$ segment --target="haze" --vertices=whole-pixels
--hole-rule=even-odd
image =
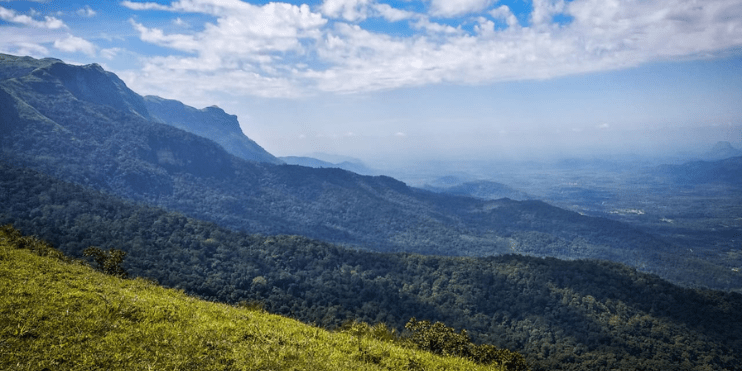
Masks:
[[[440,0],[420,1],[330,0],[295,3],[255,1],[182,0],[150,2],[0,1],[0,53],[58,58],[71,63],[97,63],[119,75],[135,92],[177,99],[199,108],[215,104],[238,116],[244,133],[276,156],[305,155],[318,152],[357,157],[373,165],[447,159],[529,159],[626,154],[665,155],[686,151],[702,151],[720,140],[742,145],[742,4],[737,0],[681,1],[549,1]]]

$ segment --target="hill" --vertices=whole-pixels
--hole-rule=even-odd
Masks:
[[[143,279],[127,280],[105,275],[79,263],[48,256],[57,255],[39,241],[25,239],[27,247],[47,256],[39,256],[10,242],[6,229],[0,235],[0,368],[5,370],[94,369],[222,370],[227,369],[333,370],[403,370],[414,369],[437,370],[493,370],[501,367],[478,365],[461,358],[435,356],[426,352],[403,347],[390,340],[374,338],[373,333],[331,332],[303,324],[298,321],[257,310],[198,300],[174,289],[165,289]]]
[[[691,186],[703,184],[711,184],[718,183],[738,187],[742,184],[742,156],[741,156],[712,161],[695,161],[689,162],[679,165],[663,165],[656,168],[655,176],[660,176],[675,184],[683,186]]]
[[[378,172],[365,166],[362,162],[356,161],[343,161],[335,163],[330,162],[311,157],[293,156],[286,156],[278,158],[288,164],[316,168],[337,168],[364,175],[378,175]]]
[[[467,329],[476,343],[488,343],[522,353],[535,370],[563,369],[572,370],[634,369],[638,364],[648,370],[687,369],[734,369],[742,352],[742,294],[683,288],[619,264],[594,261],[567,261],[510,255],[482,258],[441,257],[406,254],[384,254],[353,250],[298,236],[265,236],[240,233],[174,213],[121,200],[104,193],[96,192],[31,171],[4,166],[0,174],[0,224],[13,223],[19,230],[45,238],[70,256],[80,257],[83,250],[92,244],[106,250],[113,248],[128,252],[123,266],[133,276],[144,277],[209,300],[236,303],[243,301],[264,303],[266,310],[335,329],[348,319],[385,324],[400,331],[410,317],[442,322],[459,329]],[[714,269],[690,274],[711,281],[721,276]],[[668,263],[681,268],[683,261],[672,261],[668,254]]]
[[[491,200],[505,198],[522,201],[523,200],[531,200],[535,198],[522,191],[519,191],[508,186],[497,182],[480,180],[481,181],[475,181],[456,183],[450,185],[442,186],[428,185],[422,188],[428,190],[435,192],[461,196],[467,196]],[[440,180],[441,184],[446,178]]]
[[[721,160],[733,157],[737,157],[742,156],[742,151],[732,146],[730,142],[726,141],[720,141],[715,144],[710,150],[702,155],[702,159],[709,161]]]

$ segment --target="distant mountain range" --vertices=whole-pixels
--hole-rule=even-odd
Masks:
[[[378,171],[369,168],[359,161],[345,161],[334,163],[311,157],[293,156],[279,157],[279,159],[287,164],[316,168],[337,168],[342,169],[363,175],[379,175]]]
[[[145,99],[128,89],[120,79],[96,65],[72,66],[57,60],[37,60],[6,56],[0,66],[0,99],[1,117],[0,160],[132,200],[182,212],[189,216],[215,222],[224,227],[254,233],[300,235],[364,249],[386,252],[409,252],[440,255],[483,256],[514,253],[572,259],[585,258],[614,260],[660,274],[674,268],[659,256],[672,253],[674,247],[653,236],[616,221],[585,216],[537,201],[486,200],[436,193],[408,187],[402,182],[383,176],[363,176],[336,168],[312,168],[290,165],[277,165],[271,157],[253,147],[253,153],[270,162],[247,161],[228,152],[214,141],[163,123],[167,122],[197,131],[212,126],[217,137],[239,130],[235,119],[217,109],[196,110],[173,101],[150,97]],[[240,140],[242,148],[249,148],[247,140]]]
[[[730,142],[726,141],[720,141],[715,144],[712,149],[707,152],[703,154],[702,159],[707,161],[711,161],[727,159],[733,157],[737,157],[742,156],[742,151],[732,146]]]
[[[712,161],[694,161],[679,165],[663,165],[656,168],[655,174],[664,177],[670,181],[680,185],[694,185],[716,183],[725,183],[737,187],[742,186],[742,156]]]
[[[457,178],[448,176],[441,178],[431,184],[426,185],[421,188],[440,193],[444,193],[453,195],[466,196],[492,200],[504,198],[521,201],[526,200],[532,200],[536,198],[524,192],[520,191],[501,183],[490,181],[481,180],[475,181],[460,182]]]

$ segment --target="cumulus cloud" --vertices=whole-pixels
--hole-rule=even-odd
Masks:
[[[106,59],[111,60],[112,60],[117,57],[120,53],[124,51],[122,48],[108,48],[100,50],[100,56]]]
[[[453,17],[480,11],[488,7],[496,1],[494,0],[431,0],[431,10],[433,15],[444,17]]]
[[[391,22],[396,22],[407,19],[416,18],[420,16],[416,13],[392,7],[388,4],[375,2],[374,0],[325,0],[320,7],[321,13],[330,18],[337,18],[352,22],[359,22],[371,17],[383,18]]]
[[[123,6],[133,10],[172,10],[172,8],[170,7],[155,3],[141,3],[128,1],[124,1],[120,3]]]
[[[365,19],[367,17],[368,7],[370,0],[325,0],[321,6],[321,10],[324,15],[334,18],[342,18],[349,21],[356,21]]]
[[[0,19],[12,23],[21,24],[27,26],[39,28],[56,29],[65,28],[66,26],[64,22],[54,17],[46,16],[43,21],[37,20],[31,16],[20,14],[13,10],[0,6]]]
[[[372,5],[373,10],[381,17],[391,22],[395,22],[407,19],[419,18],[419,15],[413,12],[403,10],[392,7],[387,4],[381,4],[377,3]]]
[[[502,21],[506,23],[508,27],[518,27],[519,23],[517,19],[510,9],[507,5],[501,5],[501,6],[490,11],[489,14],[494,18],[498,20]]]
[[[216,18],[215,23],[205,23],[199,32],[169,33],[132,20],[132,25],[144,41],[187,53],[187,57],[159,57],[146,60],[145,74],[171,76],[184,84],[197,84],[202,88],[240,91],[250,95],[283,96],[325,91],[349,93],[439,83],[476,84],[525,79],[545,79],[573,74],[626,68],[653,61],[708,55],[742,46],[742,6],[738,0],[708,0],[701,2],[682,0],[573,0],[534,0],[528,23],[521,25],[509,7],[492,0],[430,0],[430,14],[417,14],[374,0],[326,0],[313,11],[307,6],[274,3],[258,6],[235,0],[183,0],[164,5],[154,3],[125,1],[121,4],[133,10],[160,10],[208,14]],[[390,22],[408,21],[411,32],[409,36],[391,35],[363,28],[361,21],[373,17],[382,18]],[[467,15],[462,21],[433,22],[434,17],[455,17]],[[571,20],[558,25],[553,20],[560,14]],[[145,78],[134,79],[144,84]],[[183,87],[173,83],[173,89]]]
[[[94,56],[96,53],[96,49],[95,45],[88,41],[82,38],[71,35],[67,35],[66,37],[61,39],[57,39],[54,43],[54,47],[59,50],[66,52],[82,52],[90,56]]]
[[[49,52],[48,49],[41,45],[35,43],[25,42],[18,42],[11,45],[0,45],[0,50],[5,53],[19,55],[24,55],[39,57],[47,56]]]
[[[92,17],[96,15],[97,13],[88,5],[85,6],[85,7],[78,10],[77,11],[76,13],[81,16],[86,17]]]

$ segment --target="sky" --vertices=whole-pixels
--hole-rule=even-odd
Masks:
[[[0,1],[0,53],[58,58],[76,64],[97,63],[120,76],[136,93],[180,100],[197,108],[216,105],[238,116],[243,132],[276,156],[303,155],[319,152],[351,156],[373,163],[391,160],[531,158],[612,154],[653,154],[709,147],[719,140],[742,146],[742,0],[318,0],[306,2],[280,2],[223,0],[139,1]]]

